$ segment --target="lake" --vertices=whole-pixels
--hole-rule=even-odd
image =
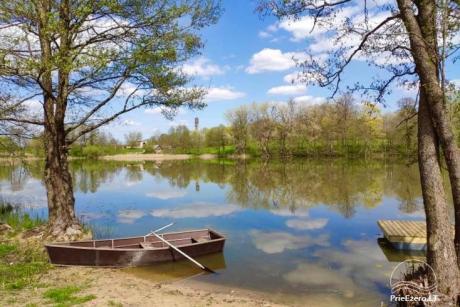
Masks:
[[[380,232],[376,223],[378,219],[424,219],[424,214],[417,165],[380,161],[306,160],[280,161],[265,163],[255,161],[197,160],[150,162],[132,162],[72,160],[71,169],[74,180],[77,215],[88,225],[93,227],[96,238],[142,235],[171,222],[175,223],[171,231],[194,228],[212,228],[226,235],[227,241],[224,254],[199,258],[203,263],[217,270],[219,274],[202,274],[187,262],[160,265],[156,267],[128,269],[131,274],[158,280],[180,280],[184,283],[216,287],[224,286],[257,292],[279,302],[331,306],[349,305],[375,306],[389,299],[389,277],[392,270],[406,255],[392,251],[379,241]],[[32,162],[21,163],[2,163],[0,174],[0,200],[11,202],[36,215],[46,217],[46,196],[42,178],[43,162]]]

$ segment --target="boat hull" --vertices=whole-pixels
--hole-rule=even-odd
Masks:
[[[50,262],[57,265],[72,265],[91,266],[114,267],[139,266],[146,266],[161,262],[174,261],[185,259],[182,255],[173,249],[166,246],[164,247],[147,249],[137,246],[144,242],[156,244],[159,244],[155,237],[150,236],[146,237],[141,237],[106,240],[74,242],[65,244],[49,244],[45,246],[49,256]],[[208,241],[202,242],[197,242],[181,245],[176,245],[179,249],[192,257],[197,257],[209,254],[218,253],[223,251],[226,238],[210,230],[211,237]],[[178,233],[164,234],[164,236],[168,241],[168,236],[173,238],[178,237]],[[120,241],[125,246],[132,246],[127,248],[120,247]],[[186,239],[177,239],[179,241]]]

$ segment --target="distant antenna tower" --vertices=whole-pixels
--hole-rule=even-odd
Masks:
[[[195,130],[198,131],[199,125],[199,118],[197,117],[195,117]]]

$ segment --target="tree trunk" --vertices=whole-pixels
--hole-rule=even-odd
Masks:
[[[434,128],[442,147],[445,161],[447,165],[455,211],[455,244],[457,256],[457,263],[460,268],[460,153],[453,132],[447,111],[443,103],[444,99],[444,94],[440,84],[439,73],[439,61],[437,43],[436,18],[436,5],[434,1],[428,0],[423,0],[416,2],[419,13],[415,16],[409,0],[398,0],[398,5],[401,13],[402,19],[409,34],[412,53],[416,66],[416,70],[420,80],[420,85],[424,92]]]
[[[44,179],[46,187],[49,213],[48,222],[48,231],[47,236],[51,239],[59,241],[68,240],[75,240],[81,238],[82,234],[82,228],[77,219],[75,214],[74,207],[75,202],[73,194],[72,178],[68,169],[67,150],[65,143],[64,126],[53,129],[47,125],[45,129],[45,168]]]
[[[425,95],[423,90],[421,90],[418,115],[418,154],[420,175],[427,227],[427,258],[428,262],[433,268],[436,274],[436,280],[438,284],[438,291],[449,296],[455,296],[458,288],[458,269],[456,261],[456,256],[451,225],[449,222],[448,209],[440,168],[438,157],[437,139],[431,119]]]

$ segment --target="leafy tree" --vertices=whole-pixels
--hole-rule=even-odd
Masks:
[[[142,133],[138,132],[129,132],[129,133],[125,135],[126,146],[135,147],[139,146],[139,142],[143,141],[142,140]]]
[[[219,150],[219,154],[222,154],[225,150],[225,146],[227,145],[228,141],[228,136],[226,127],[223,125],[219,125],[219,126],[211,128],[205,130],[205,142],[207,146],[212,147],[217,147]]]
[[[351,94],[347,94],[340,97],[335,101],[335,111],[337,118],[337,124],[338,132],[340,135],[342,145],[349,138],[349,126],[351,118],[354,114],[355,110],[355,102],[353,97]]]
[[[228,111],[226,114],[227,121],[230,123],[230,129],[232,137],[234,141],[236,153],[239,154],[245,154],[246,152],[249,134],[249,111],[247,107],[243,105],[233,110]]]
[[[159,106],[172,110],[181,106],[202,107],[203,90],[186,87],[188,78],[178,69],[179,65],[197,53],[203,44],[199,35],[199,30],[215,22],[220,14],[219,4],[212,0],[90,0],[80,1],[58,0],[18,0],[0,2],[0,88],[9,101],[0,105],[0,121],[15,124],[37,126],[43,133],[45,152],[45,173],[44,180],[47,191],[49,215],[48,235],[57,239],[76,239],[82,234],[81,227],[75,215],[72,181],[68,168],[67,156],[69,147],[80,137],[133,110],[144,107]],[[36,114],[23,114],[3,115],[10,106],[25,106],[28,102],[38,106]]]
[[[250,128],[249,131],[258,144],[264,159],[270,158],[271,154],[269,145],[274,135],[275,129],[275,125],[273,119],[275,107],[268,103],[256,104],[255,103],[251,105],[250,117],[249,115]]]
[[[417,109],[416,101],[411,98],[403,98],[398,101],[399,110],[398,114],[401,119],[400,123],[397,124],[404,126],[403,137],[405,141],[405,146],[406,152],[410,152],[411,148],[413,148],[414,138],[415,140],[416,123],[413,119],[417,113]]]
[[[292,132],[294,128],[294,124],[296,119],[296,107],[294,101],[290,100],[286,105],[279,105],[275,107],[274,117],[275,117],[277,136],[279,141],[280,149],[280,155],[284,157],[291,155],[287,145],[288,139]]]

